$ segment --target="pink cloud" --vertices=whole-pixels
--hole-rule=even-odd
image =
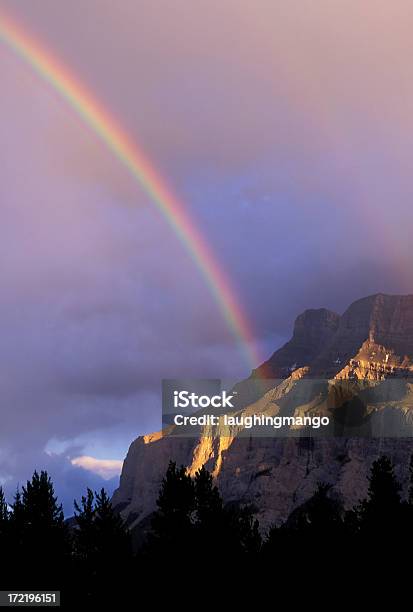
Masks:
[[[103,478],[108,480],[120,474],[123,463],[121,460],[103,459],[99,459],[89,456],[84,455],[82,456],[76,457],[71,460],[72,465],[79,467],[97,474]]]

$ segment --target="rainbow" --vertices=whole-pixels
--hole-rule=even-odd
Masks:
[[[229,328],[239,344],[247,360],[249,366],[256,367],[261,361],[256,349],[251,326],[238,302],[227,278],[204,239],[179,200],[175,196],[143,152],[128,136],[124,129],[69,69],[11,18],[0,10],[0,40],[26,63],[64,99],[111,152],[124,166],[154,202],[189,254],[202,274]]]

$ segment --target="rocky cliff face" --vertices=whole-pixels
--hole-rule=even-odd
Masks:
[[[320,353],[313,364],[313,370],[318,374],[330,375],[335,374],[335,360],[342,366],[358,356],[364,356],[373,367],[380,365],[388,367],[406,368],[406,372],[411,368],[413,352],[413,296],[392,296],[380,294],[359,300],[350,306],[340,319],[337,331],[331,340]]]
[[[340,316],[334,312],[324,309],[315,310],[311,309],[298,316],[295,322],[292,339],[272,355],[269,360],[265,362],[253,372],[253,376],[259,378],[283,378],[293,370],[312,364],[324,347],[330,343],[339,326]]]
[[[153,511],[161,480],[170,460],[186,465],[191,475],[204,464],[213,473],[225,501],[247,503],[254,506],[263,531],[272,523],[285,520],[293,509],[308,499],[320,481],[331,483],[335,492],[349,508],[366,494],[368,471],[373,460],[385,452],[393,459],[401,482],[406,482],[408,458],[413,446],[413,296],[391,296],[379,294],[357,301],[341,316],[324,309],[307,311],[297,318],[292,339],[252,373],[251,378],[239,384],[239,414],[327,414],[337,419],[326,437],[310,437],[307,430],[296,432],[299,437],[273,436],[255,437],[240,430],[221,432],[206,429],[199,438],[163,437],[160,433],[139,438],[132,443],[124,463],[119,486],[112,499],[133,527]],[[362,399],[354,403],[355,389]]]

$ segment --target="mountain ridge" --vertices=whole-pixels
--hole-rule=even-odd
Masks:
[[[191,475],[204,464],[212,473],[226,502],[248,504],[254,507],[263,530],[272,523],[285,520],[293,509],[310,497],[319,481],[328,482],[337,496],[349,507],[365,494],[367,485],[366,477],[372,461],[383,452],[389,453],[395,462],[402,484],[408,478],[402,464],[413,447],[413,295],[391,295],[379,293],[355,301],[340,315],[327,309],[309,309],[300,314],[295,321],[292,338],[252,372],[250,377],[234,386],[240,396],[236,408],[239,414],[326,414],[339,418],[332,434],[326,438],[309,437],[308,431],[304,430],[294,437],[273,436],[265,437],[242,436],[246,432],[204,430],[199,438],[168,437],[159,433],[137,438],[130,446],[122,471],[119,488],[114,493],[113,500],[131,526],[136,526],[154,510],[159,487],[169,459],[185,466]],[[363,395],[362,414],[355,413],[360,408],[350,402],[361,389]],[[388,384],[396,384],[397,398],[389,395]],[[354,429],[353,424],[358,418],[361,426]],[[311,379],[321,382],[312,387]]]

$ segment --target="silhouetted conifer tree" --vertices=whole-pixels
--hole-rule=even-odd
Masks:
[[[332,486],[323,483],[319,483],[315,492],[311,498],[294,512],[292,514],[288,521],[288,527],[292,530],[297,530],[310,536],[318,537],[322,534],[332,536],[336,536],[342,531],[343,525],[342,514],[343,516],[343,510],[339,501],[329,495]]]
[[[330,495],[331,485],[319,483],[313,496],[291,513],[287,521],[279,527],[274,526],[270,529],[263,547],[263,552],[268,553],[279,552],[285,552],[287,548],[296,547],[310,544],[320,546],[326,543],[337,542],[344,534],[344,511],[340,502]]]
[[[157,504],[158,508],[152,520],[153,532],[149,539],[147,550],[154,555],[158,554],[162,551],[171,554],[195,554],[201,550],[204,555],[212,555],[224,550],[226,554],[238,552],[257,552],[262,544],[258,528],[258,522],[254,520],[250,509],[228,509],[224,507],[222,499],[210,473],[203,467],[198,471],[193,480],[186,472],[184,466],[177,468],[175,463],[171,462],[163,480]]]
[[[221,497],[217,487],[213,484],[213,480],[212,476],[204,466],[195,473],[194,483],[195,503],[198,523],[207,525],[209,521],[217,519],[222,512],[223,505]]]
[[[54,493],[54,488],[51,480],[46,471],[39,473],[35,471],[31,480],[16,493],[9,521],[9,529],[12,552],[11,563],[16,565],[18,574],[25,583],[38,587],[48,584],[50,589],[53,584],[57,589],[61,584],[61,580],[67,569],[70,551],[70,543],[68,531],[64,522],[63,511]]]
[[[10,515],[2,487],[0,487],[0,541],[4,546],[8,528]]]
[[[191,546],[191,539],[194,534],[192,518],[195,508],[195,500],[194,483],[183,466],[177,468],[176,463],[171,461],[161,485],[159,496],[157,500],[157,510],[154,514],[152,521],[152,528],[153,532],[150,538],[149,547],[150,552],[156,554],[162,551],[167,554],[185,553]]]
[[[18,488],[14,496],[14,501],[12,505],[12,511],[9,518],[9,527],[10,537],[13,543],[13,548],[16,549],[23,545],[24,517],[23,506],[22,504],[21,493]]]
[[[281,552],[283,545],[283,540],[281,532],[281,528],[274,523],[269,529],[263,542],[262,546],[262,550],[263,554],[269,555],[278,554]]]
[[[403,520],[403,508],[400,495],[400,486],[395,477],[393,465],[388,457],[382,456],[372,464],[369,480],[368,495],[367,499],[362,502],[357,510],[359,518],[360,532],[366,535],[372,535],[376,538],[389,535],[396,532],[401,528]]]
[[[255,519],[251,508],[248,506],[235,511],[230,520],[230,525],[234,530],[235,539],[238,540],[238,545],[235,549],[239,548],[241,552],[254,553],[260,552],[262,543],[261,536],[259,530],[259,522]]]
[[[216,486],[214,486],[212,476],[203,465],[202,468],[195,473],[194,483],[194,492],[195,498],[194,503],[195,513],[193,518],[195,527],[195,533],[196,545],[200,547],[204,553],[208,552],[212,554],[219,552],[221,548],[225,549],[226,543],[226,537],[225,524],[222,499]]]
[[[0,487],[0,545],[1,557],[3,561],[3,565],[7,565],[6,559],[9,565],[10,549],[10,514],[6,500],[4,494],[2,487]],[[8,575],[8,569],[6,566],[2,571],[3,580],[7,581]]]
[[[94,524],[95,513],[94,502],[94,494],[92,490],[88,488],[86,496],[82,496],[80,504],[75,500],[74,505],[75,511],[74,516],[76,524],[76,528],[74,538],[74,546],[77,559],[86,562],[98,554],[98,550],[97,533]]]
[[[105,490],[102,488],[99,493],[95,493],[95,513],[94,526],[97,534],[99,553],[102,557],[118,561],[127,557],[130,553],[130,535],[125,523],[119,513],[113,509],[111,501]]]
[[[129,532],[122,518],[113,508],[109,497],[103,488],[98,494],[88,488],[86,496],[82,496],[80,504],[74,501],[76,527],[74,531],[74,558],[76,565],[75,575],[79,591],[91,599],[98,601],[104,601],[111,595],[115,593],[117,587],[123,582],[127,585],[132,556]],[[116,593],[119,600],[122,596],[122,589]]]

